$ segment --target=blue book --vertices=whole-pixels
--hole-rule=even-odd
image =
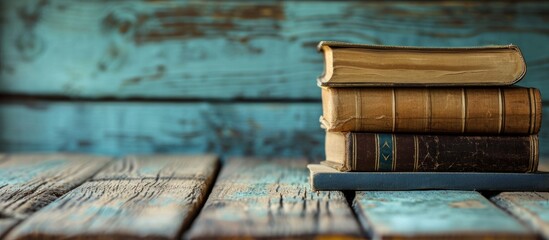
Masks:
[[[310,171],[310,182],[313,190],[385,190],[389,191],[402,190],[472,190],[509,191],[549,191],[549,172],[523,173],[495,173],[473,172],[341,172],[328,166],[317,164],[309,164],[308,167]]]

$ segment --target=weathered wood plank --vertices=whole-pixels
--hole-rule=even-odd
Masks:
[[[113,180],[88,182],[59,199],[42,211],[37,212],[10,232],[6,239],[75,239],[84,238],[107,239],[175,239],[180,233],[182,226],[186,226],[199,209],[198,207],[204,198],[205,186],[203,181],[195,180],[184,180],[146,179],[141,181],[133,180]]]
[[[303,157],[320,160],[324,159],[324,132],[319,128],[318,119],[322,112],[320,103],[302,103],[298,104],[270,103],[155,103],[79,102],[62,102],[31,101],[23,102],[0,103],[0,151],[6,152],[51,151],[55,152],[66,151],[87,152],[119,155],[130,154],[182,152],[189,153],[214,153],[223,157],[248,155],[267,156]],[[540,134],[540,154],[549,160],[549,128],[542,127]],[[549,126],[549,117],[545,117],[542,126]],[[545,106],[543,114],[549,116],[549,106]]]
[[[541,234],[542,234],[545,239],[549,239],[549,192],[504,192],[492,197],[491,200],[504,209]]]
[[[101,172],[101,178],[87,182],[52,203],[42,210],[34,214],[10,232],[6,239],[56,239],[60,238],[137,239],[141,238],[152,239],[176,239],[187,226],[199,210],[214,179],[218,166],[216,157],[212,156],[197,157],[173,156],[128,157]],[[165,175],[167,167],[180,166],[187,166],[205,175],[197,178],[194,173],[181,171],[175,176]],[[121,166],[132,166],[136,169],[125,168],[121,174],[117,174],[113,171]]]
[[[545,80],[549,74],[549,44],[549,3],[540,1],[500,2],[493,1],[480,3],[451,1],[435,2],[384,2],[268,1],[211,2],[195,1],[96,1],[77,2],[65,0],[33,1],[0,1],[1,16],[0,92],[94,97],[209,98],[305,98],[320,99],[319,91],[315,86],[315,80],[322,70],[322,56],[315,51],[315,45],[321,40],[337,40],[378,44],[434,46],[458,46],[514,43],[522,48],[529,70],[522,85],[542,88],[542,92],[549,92],[549,85]]]
[[[272,156],[295,156],[322,159],[324,135],[318,124],[318,118],[321,114],[321,103],[286,104],[254,103],[229,104],[223,103],[214,104],[204,103],[154,103],[78,102],[24,102],[19,103],[0,103],[0,151],[8,152],[27,151],[73,151],[120,155],[129,154],[182,152],[187,153],[215,153],[222,156],[247,155]]]
[[[381,239],[405,238],[412,239],[486,239],[490,238],[501,239],[536,239],[536,235],[518,221],[499,209],[477,192],[457,191],[390,191],[381,192],[369,191],[367,192],[357,192],[353,205],[358,216],[365,229],[369,231],[374,238]]]
[[[320,236],[325,237],[358,237],[362,234],[342,192],[315,192],[310,189],[307,178],[306,162],[302,159],[274,160],[262,161],[258,159],[231,159],[223,168],[205,205],[186,236],[192,239],[217,238],[299,238]]]
[[[20,221],[20,220],[13,218],[6,218],[0,217],[0,239],[16,224]]]
[[[9,155],[7,160],[0,163],[0,215],[22,218],[43,207],[82,183],[87,179],[92,177],[96,172],[108,162],[108,158],[73,154],[20,154],[16,155]]]
[[[93,180],[109,180],[122,179],[126,180],[135,179],[165,179],[184,179],[205,180],[212,178],[212,170],[217,167],[204,167],[217,164],[218,157],[214,155],[188,155],[184,156],[178,155],[151,155],[147,156],[143,156],[128,156],[112,164],[94,176]]]

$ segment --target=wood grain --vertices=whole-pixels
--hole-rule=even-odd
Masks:
[[[321,55],[314,48],[321,39],[376,44],[430,46],[464,46],[513,43],[521,47],[529,68],[522,85],[541,88],[542,92],[549,92],[549,86],[545,80],[549,74],[549,43],[549,3],[537,1],[504,2],[494,1],[478,3],[451,1],[436,2],[414,1],[396,3],[380,1],[367,2],[285,1],[260,2],[254,1],[222,2],[182,1],[130,1],[75,2],[66,0],[32,1],[1,1],[1,22],[0,93],[33,94],[91,97],[198,98],[233,99],[320,99],[315,82],[323,67]]]
[[[94,176],[93,180],[113,180],[122,179],[126,180],[135,179],[181,179],[206,180],[212,178],[212,172],[216,167],[218,157],[215,155],[145,155],[141,156],[127,156],[115,162]]]
[[[4,238],[3,237],[11,228],[17,224],[20,220],[13,218],[8,218],[0,217],[0,238]]]
[[[199,157],[152,156],[140,158],[136,161],[134,157],[123,159],[124,164],[116,163],[100,174],[100,178],[85,183],[52,203],[46,208],[36,213],[9,233],[6,239],[169,239],[176,239],[187,226],[199,210],[213,181],[217,168],[217,158],[212,156]],[[165,175],[167,167],[181,166],[185,164],[203,174],[205,178],[195,177],[194,173],[185,173],[181,172],[177,175]],[[132,166],[136,169],[124,169],[120,175],[112,171],[120,166]],[[178,163],[169,163],[174,160]]]
[[[18,218],[23,218],[45,206],[91,177],[102,167],[108,162],[108,158],[74,154],[18,154],[16,155],[9,155],[7,160],[0,163],[0,214]]]
[[[66,151],[89,152],[116,155],[154,153],[214,153],[224,157],[248,155],[268,156],[295,156],[319,159],[323,158],[324,133],[319,127],[318,118],[321,114],[320,103],[287,104],[283,103],[242,103],[238,104],[222,103],[151,103],[135,102],[127,103],[105,102],[61,102],[31,101],[14,103],[0,103],[0,151],[8,152],[31,151]]]
[[[492,197],[491,200],[499,206],[507,211],[533,229],[540,233],[545,239],[549,239],[549,192],[504,192]]]
[[[187,235],[190,239],[219,238],[294,238],[317,237],[359,237],[361,233],[358,225],[342,193],[334,191],[315,192],[311,190],[307,177],[306,161],[302,159],[271,159],[267,161],[258,159],[243,159],[239,158],[230,160],[222,170],[206,203]]]
[[[489,238],[504,239],[536,239],[536,235],[513,218],[495,206],[477,192],[457,191],[390,191],[380,192],[371,191],[367,192],[357,192],[353,205],[364,228],[368,230],[375,239],[442,239],[485,239]]]

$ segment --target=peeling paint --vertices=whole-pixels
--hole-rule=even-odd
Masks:
[[[17,9],[17,15],[23,23],[24,27],[19,33],[14,44],[16,48],[20,54],[21,58],[25,61],[31,61],[33,60],[42,54],[46,47],[46,44],[44,40],[41,36],[37,34],[35,29],[41,18],[43,8],[48,5],[48,1],[44,0],[40,0],[34,5],[29,5]]]

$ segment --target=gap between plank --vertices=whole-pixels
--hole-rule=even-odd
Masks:
[[[13,229],[19,224],[23,221],[23,219],[11,218],[7,217],[9,218],[3,218],[6,219],[12,219],[16,222],[14,224],[9,227],[3,230],[6,230],[2,232],[0,230],[0,239],[4,239],[8,234]],[[1,216],[0,218],[0,222],[2,220]]]
[[[521,218],[515,215],[507,209],[493,201],[492,198],[504,192],[494,191],[482,191],[484,192],[479,192],[482,196],[488,200],[492,205],[506,213],[509,217],[513,218],[519,222],[522,226],[528,229],[534,233],[541,239],[543,238],[541,233],[535,229]]]
[[[224,98],[199,98],[195,97],[191,98],[183,97],[137,97],[133,96],[123,97],[94,97],[72,96],[35,94],[6,94],[0,93],[0,99],[2,103],[15,103],[39,101],[50,102],[83,102],[106,103],[128,103],[132,102],[139,103],[145,102],[156,103],[194,103],[192,102],[201,103],[317,103],[322,104],[320,93],[318,98],[284,98],[280,97],[268,98],[244,98],[240,97]],[[549,105],[549,100],[542,100],[542,106]]]
[[[0,239],[4,239],[14,228],[18,226],[31,216],[54,202],[58,199],[69,193],[75,189],[79,187],[90,180],[96,175],[108,166],[115,160],[110,156],[108,162],[104,164],[100,167],[96,169],[96,171],[91,174],[85,179],[83,179],[80,183],[76,183],[72,188],[67,190],[64,194],[58,196],[45,205],[38,209],[30,213],[18,215],[11,214],[0,211],[0,219],[12,219],[16,222],[2,232],[0,232]],[[0,163],[9,159],[12,154],[4,154],[0,159]]]
[[[222,99],[224,98],[198,98],[176,97],[172,97],[160,98],[156,97],[152,98],[144,97],[89,97],[76,96],[48,95],[38,94],[34,95],[28,94],[0,94],[0,100],[5,103],[14,103],[38,101],[53,102],[83,102],[106,103],[134,102],[138,103],[142,102],[159,103],[174,103],[183,102],[190,103],[194,102],[199,103],[273,103],[321,103],[320,94],[319,94],[318,98],[284,98],[280,97],[272,98],[247,98],[237,97]]]
[[[521,225],[530,230],[537,235],[539,239],[543,239],[543,236],[541,232],[537,230],[527,222],[522,219],[514,214],[508,209],[492,200],[492,196],[493,197],[505,192],[498,192],[488,196],[481,193],[490,203],[504,212],[509,216],[512,218],[516,219]]]
[[[211,193],[219,175],[219,174],[224,166],[223,161],[222,163],[220,158],[219,161],[216,162],[217,166],[216,170],[213,174],[213,175],[212,181],[208,188],[204,196],[204,198],[202,202],[199,206],[199,210],[194,212],[194,214],[190,217],[190,221],[186,228],[182,227],[178,233],[177,232],[178,239],[188,239],[185,235],[188,231],[193,225],[197,217],[198,217],[206,203]]]
[[[343,194],[346,200],[354,219],[360,227],[359,229],[360,231],[360,235],[365,236],[369,239],[373,239],[372,235],[369,231],[365,231],[366,226],[362,226],[363,223],[361,222],[357,213],[354,207],[353,206],[354,200],[356,196],[356,191],[341,191]]]
[[[492,199],[490,198],[497,195],[502,192],[500,191],[476,191],[478,192],[485,198],[489,200]]]

